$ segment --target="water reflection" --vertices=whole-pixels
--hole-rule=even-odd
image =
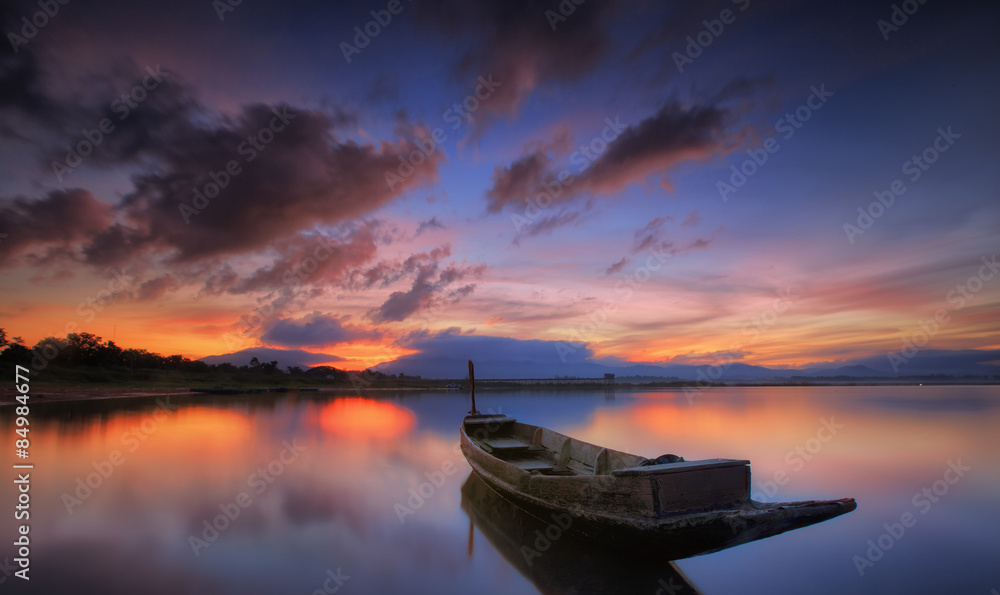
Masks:
[[[360,398],[341,398],[323,406],[320,415],[320,423],[324,431],[340,434],[350,438],[369,438],[388,439],[395,438],[412,430],[415,424],[415,415],[410,411],[386,402]]]
[[[593,542],[580,540],[564,532],[567,523],[563,518],[539,519],[497,493],[476,474],[472,472],[462,486],[462,508],[489,543],[513,566],[544,594],[559,595],[563,594],[668,593],[679,594],[700,593],[673,562],[639,556]],[[469,552],[471,557],[474,536],[470,530]]]
[[[633,592],[656,594],[661,566],[639,567],[592,549],[536,558],[526,574],[504,543],[525,543],[518,536],[500,538],[484,522],[500,505],[472,506],[463,484],[471,471],[457,448],[459,423],[470,406],[464,394],[400,391],[341,395],[318,394],[194,395],[33,405],[31,412],[31,494],[32,580],[28,584],[3,573],[5,557],[13,561],[12,447],[3,458],[7,468],[0,490],[0,590],[4,593],[203,594],[314,593],[332,572],[349,576],[342,593],[533,593],[573,586],[596,588],[643,577]],[[961,592],[988,594],[1000,581],[993,567],[1000,554],[995,528],[1000,517],[1000,389],[994,387],[796,387],[705,389],[691,402],[681,391],[617,391],[612,400],[602,391],[482,391],[476,404],[597,444],[646,456],[675,452],[689,458],[733,457],[751,459],[755,489],[774,501],[856,496],[860,507],[849,515],[772,538],[675,563],[705,593],[781,592],[810,593]],[[862,577],[851,559],[907,512],[919,515],[917,524]],[[951,459],[973,467],[925,514],[912,505],[913,495],[941,478]],[[252,502],[197,556],[189,542],[245,491]],[[12,408],[0,406],[0,443],[12,445],[15,438]],[[824,418],[844,426],[818,448],[811,447]],[[305,448],[295,460],[276,465],[287,442]],[[472,558],[468,550],[469,516],[479,515]],[[258,483],[262,468],[274,481]],[[65,495],[81,501],[68,510]],[[413,512],[401,516],[398,504]]]

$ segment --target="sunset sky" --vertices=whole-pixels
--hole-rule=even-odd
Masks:
[[[31,345],[44,337],[87,331],[125,346],[196,358],[260,346],[324,353],[311,360],[353,370],[446,344],[453,351],[513,339],[559,363],[562,348],[593,361],[708,364],[724,353],[746,364],[792,367],[887,356],[915,337],[934,350],[1000,350],[1000,227],[999,6],[982,3],[723,1],[708,2],[522,1],[210,2],[147,3],[73,0],[50,16],[35,2],[4,3],[0,17],[5,38],[0,68],[0,326]]]

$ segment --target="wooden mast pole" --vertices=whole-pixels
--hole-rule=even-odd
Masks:
[[[468,372],[469,378],[472,407],[468,414],[473,415],[480,415],[476,408],[475,401],[475,387],[474,366],[471,358],[468,362]]]

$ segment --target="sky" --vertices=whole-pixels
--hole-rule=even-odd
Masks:
[[[995,363],[1000,345],[1000,283],[995,257],[1000,237],[998,23],[1000,6],[974,2],[614,1],[269,2],[181,1],[168,4],[75,0],[65,3],[5,2],[0,7],[4,38],[0,66],[0,326],[30,345],[45,337],[88,331],[123,346],[197,358],[257,348],[309,351],[309,363],[357,369],[405,357],[457,357],[501,348],[550,365],[555,375],[566,361],[708,365],[722,361],[791,368],[879,360],[902,368],[922,349]]]

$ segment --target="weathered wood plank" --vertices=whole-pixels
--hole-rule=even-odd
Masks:
[[[492,437],[479,441],[483,444],[495,450],[514,449],[526,449],[529,445],[517,438],[507,437]]]
[[[706,459],[708,460],[689,461],[639,467],[632,467],[612,470],[611,474],[617,476],[639,476],[689,472],[715,468],[732,467],[742,467],[750,464],[750,460],[716,459]]]
[[[554,468],[551,464],[537,459],[515,459],[506,461],[522,470],[529,471],[537,470],[542,471],[550,471]]]
[[[740,501],[749,497],[749,487],[745,467],[734,466],[704,469],[695,472],[670,474],[653,476],[652,481],[656,482],[661,510],[681,510],[702,508]]]

